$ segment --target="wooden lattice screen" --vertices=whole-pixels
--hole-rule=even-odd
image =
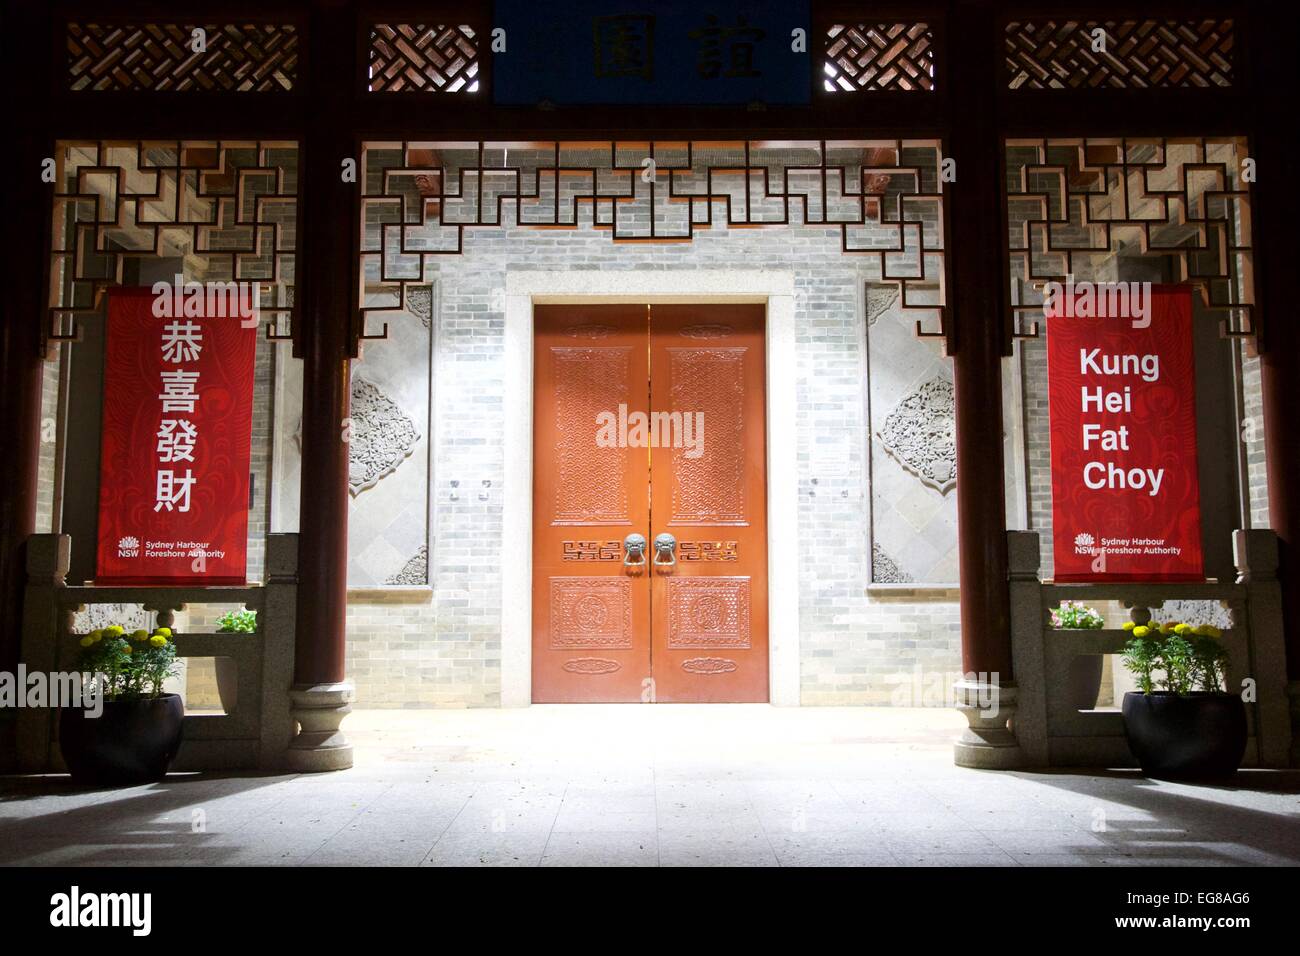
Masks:
[[[65,79],[70,90],[181,92],[271,92],[292,90],[298,77],[299,35],[294,24],[188,24],[172,23],[108,24],[67,22],[65,36],[67,59]]]

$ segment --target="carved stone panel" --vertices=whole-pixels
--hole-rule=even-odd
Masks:
[[[704,418],[703,454],[695,458],[688,457],[684,448],[673,449],[672,524],[743,524],[746,520],[744,422],[744,348],[719,348],[670,348],[672,410],[688,414],[702,411]]]
[[[71,634],[86,634],[93,630],[119,625],[130,631],[150,628],[150,614],[139,604],[92,604],[75,613],[71,627]]]
[[[914,579],[911,575],[901,568],[879,543],[872,543],[872,583],[893,584],[913,583]]]
[[[1234,625],[1234,618],[1230,609],[1217,601],[1177,600],[1166,600],[1158,611],[1154,611],[1153,615],[1161,621],[1172,621],[1194,625],[1210,625],[1223,629],[1231,629]]]
[[[893,306],[899,297],[899,291],[897,287],[892,285],[872,285],[866,291],[866,311],[869,325],[874,325],[879,317]]]
[[[870,457],[870,584],[883,585],[953,586],[957,580],[958,553],[956,532],[954,404],[949,362],[931,340],[917,338],[914,320],[902,306],[895,289],[881,285],[867,285],[867,321]]]
[[[955,485],[955,429],[953,384],[945,378],[935,377],[904,398],[886,418],[877,435],[887,451],[924,483],[945,493]]]
[[[428,584],[428,546],[422,545],[400,570],[386,579],[384,583],[391,586],[420,586]]]
[[[631,347],[622,347],[553,348],[557,447],[554,519],[555,524],[628,524],[628,490],[625,483],[626,448],[596,446],[597,413],[617,410],[620,404],[628,402],[628,377]]]
[[[751,647],[749,577],[668,578],[669,633],[667,644],[671,648]]]
[[[349,444],[349,483],[352,496],[377,484],[383,477],[394,472],[413,451],[420,436],[413,421],[399,406],[373,383],[354,377],[352,382],[350,415],[352,428]]]
[[[550,644],[553,649],[576,648],[632,648],[631,579],[614,577],[551,577],[550,582],[551,593],[550,610]]]
[[[406,293],[407,310],[417,317],[425,328],[431,328],[432,314],[432,288],[428,286],[407,288]]]

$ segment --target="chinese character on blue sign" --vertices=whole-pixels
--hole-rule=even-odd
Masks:
[[[506,51],[493,54],[494,102],[507,105],[668,104],[807,104],[812,84],[806,40],[809,30],[808,0],[754,0],[701,4],[667,0],[632,6],[613,0],[577,0],[556,5],[541,5],[532,0],[497,0],[493,26],[506,30]],[[794,34],[798,29],[805,41],[795,50]]]

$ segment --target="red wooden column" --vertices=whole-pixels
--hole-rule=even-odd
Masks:
[[[292,769],[311,771],[343,769],[352,765],[352,748],[338,727],[350,709],[354,691],[345,676],[346,589],[349,455],[346,434],[350,398],[351,316],[356,306],[354,238],[358,228],[358,183],[343,181],[343,160],[358,159],[352,128],[357,20],[352,5],[338,0],[313,2],[307,63],[311,111],[301,152],[298,287],[300,305],[295,350],[303,361],[302,448],[299,535],[299,574],[292,712],[301,729],[290,745],[289,762]]]
[[[1300,252],[1296,231],[1300,216],[1297,188],[1300,172],[1287,124],[1279,119],[1289,111],[1294,79],[1294,54],[1291,48],[1297,25],[1296,10],[1257,4],[1251,37],[1253,127],[1249,152],[1258,165],[1252,212],[1256,253],[1255,300],[1259,307],[1262,398],[1270,524],[1279,541],[1278,578],[1281,586],[1292,731],[1291,763],[1300,766],[1300,439],[1295,418],[1300,407],[1300,333],[1296,314],[1294,273]]]
[[[5,439],[0,461],[0,670],[14,673],[19,657],[27,538],[35,531],[43,364],[41,325],[45,315],[50,199],[56,185],[42,181],[42,161],[53,153],[47,134],[50,52],[50,23],[47,8],[31,4],[13,8],[7,15],[4,33],[5,90],[14,114],[2,163],[6,197],[4,221],[4,293],[0,308],[0,427]],[[14,753],[11,722],[0,718],[0,766],[6,766]]]
[[[948,345],[954,372],[961,637],[964,679],[956,685],[958,705],[970,724],[954,748],[957,765],[987,768],[1013,767],[1023,762],[1022,752],[1007,724],[1016,707],[1012,669],[1007,538],[1005,513],[1001,362],[1010,345],[1004,291],[1007,274],[1001,176],[1001,147],[996,117],[1000,43],[993,6],[983,1],[955,3],[948,29],[950,134],[946,154],[956,162],[956,179],[944,187],[951,275]]]

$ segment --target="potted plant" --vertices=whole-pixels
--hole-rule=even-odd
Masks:
[[[1148,776],[1191,779],[1222,777],[1235,773],[1245,752],[1247,730],[1245,708],[1240,696],[1228,693],[1223,688],[1229,654],[1219,641],[1220,631],[1211,625],[1191,626],[1183,623],[1126,625],[1132,636],[1124,648],[1124,664],[1134,675],[1141,690],[1125,693],[1122,706],[1126,736],[1131,750]]]
[[[129,632],[116,625],[90,632],[81,638],[80,671],[99,683],[103,701],[102,713],[97,715],[82,708],[63,708],[60,713],[59,744],[66,764],[75,782],[94,784],[126,785],[161,780],[178,751],[182,732],[183,705],[179,695],[162,693],[162,684],[176,670],[176,650],[169,627]]]
[[[214,664],[219,699],[223,710],[227,713],[233,713],[237,703],[237,666],[232,658],[216,656]],[[238,611],[232,610],[222,615],[218,620],[218,633],[254,633],[257,628],[255,611],[244,608]]]
[[[1096,705],[1102,681],[1103,658],[1096,654],[1076,655],[1071,661],[1068,675],[1067,692],[1072,708],[1079,710],[1092,710]],[[1059,607],[1049,611],[1052,627],[1059,629],[1102,629],[1105,621],[1099,611],[1079,601],[1064,600]]]

